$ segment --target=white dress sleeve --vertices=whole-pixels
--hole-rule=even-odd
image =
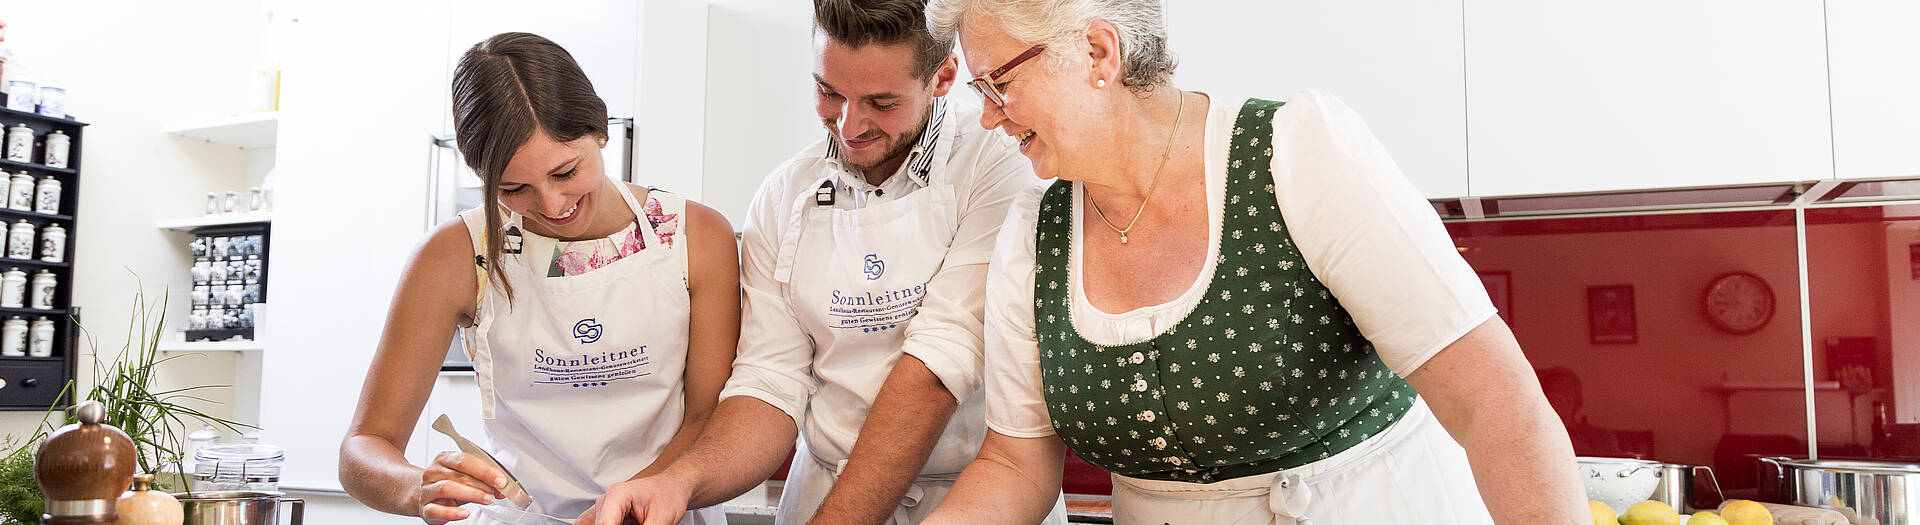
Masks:
[[[1279,208],[1293,239],[1311,271],[1345,307],[1386,365],[1405,378],[1431,357],[1494,315],[1495,310],[1473,269],[1459,256],[1435,210],[1403,175],[1390,156],[1352,109],[1330,96],[1304,90],[1275,112],[1272,169]]]
[[[997,237],[986,284],[985,327],[985,420],[988,428],[1006,436],[1022,438],[1046,437],[1054,434],[1043,396],[1038,344],[1035,335],[1034,310],[1035,229],[1039,202],[1047,186],[1035,186],[1014,199]]]

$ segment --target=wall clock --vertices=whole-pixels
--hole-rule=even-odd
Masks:
[[[1773,292],[1765,280],[1752,273],[1735,271],[1723,274],[1710,281],[1703,296],[1703,309],[1708,320],[1718,329],[1731,334],[1748,334],[1757,331],[1769,322],[1775,310],[1775,300]]]

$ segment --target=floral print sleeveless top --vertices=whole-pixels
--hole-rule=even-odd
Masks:
[[[645,215],[615,234],[605,238],[576,241],[562,241],[557,243],[548,272],[548,277],[560,277],[578,275],[604,266],[642,250],[646,246],[640,237],[640,225],[643,221],[665,242],[661,249],[670,249],[675,241],[675,236],[681,229],[681,216],[685,209],[667,209],[653,194],[661,190],[648,191],[648,197],[643,206]],[[674,199],[674,203],[683,205],[684,201]]]

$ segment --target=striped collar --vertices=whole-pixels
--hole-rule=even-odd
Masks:
[[[945,122],[948,112],[945,97],[935,97],[932,106],[928,121],[922,129],[917,140],[897,174],[903,172],[909,174],[910,180],[920,187],[925,187],[929,182],[936,150],[945,127]],[[858,175],[858,170],[843,163],[839,140],[829,133],[824,159],[835,168],[844,173]]]

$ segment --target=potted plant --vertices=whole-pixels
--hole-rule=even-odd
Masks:
[[[157,367],[184,355],[161,356],[158,347],[164,333],[166,295],[149,304],[142,293],[135,294],[127,341],[120,355],[111,362],[95,360],[96,383],[82,398],[101,402],[108,410],[104,423],[120,428],[135,444],[138,471],[150,473],[185,472],[183,437],[179,431],[189,422],[205,422],[236,430],[250,426],[213,416],[180,403],[188,400],[209,401],[194,395],[195,391],[229,385],[203,385],[159,391],[153,390]],[[33,477],[34,453],[57,426],[76,422],[65,409],[51,408],[34,435],[23,440],[9,435],[0,444],[6,456],[0,458],[0,524],[37,524],[45,505]],[[155,490],[185,489],[172,486],[173,478],[160,475],[155,484]],[[70,380],[58,399],[66,399],[76,386]],[[82,328],[90,347],[95,346],[91,335]]]

